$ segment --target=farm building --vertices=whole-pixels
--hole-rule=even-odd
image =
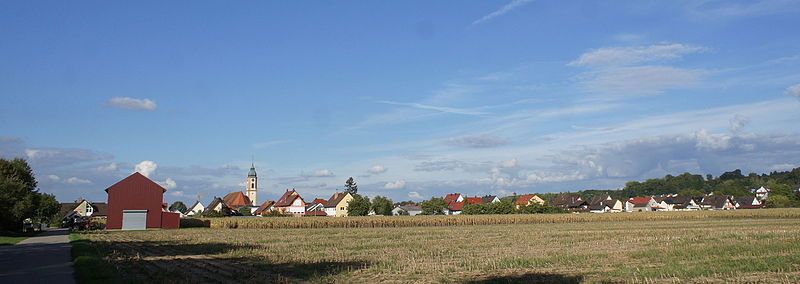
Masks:
[[[762,202],[758,200],[759,199],[755,196],[741,196],[735,198],[736,204],[735,204],[737,209],[755,209],[762,208]]]
[[[143,230],[147,228],[156,228],[173,229],[179,227],[179,214],[166,211],[166,204],[163,196],[166,189],[151,180],[140,173],[136,172],[106,189],[108,196],[107,228],[112,229],[135,230]]]

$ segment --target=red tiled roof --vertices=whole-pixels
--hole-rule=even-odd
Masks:
[[[314,203],[320,204],[324,206],[327,204],[327,200],[319,198],[316,198],[311,202]]]
[[[630,198],[628,201],[636,206],[645,206],[649,203],[652,198],[653,197],[632,197],[634,198]]]
[[[458,193],[451,193],[453,194],[448,194],[444,197],[444,201],[447,203],[454,202],[458,200],[458,197],[462,194]]]
[[[465,202],[450,202],[448,205],[448,209],[451,211],[462,211],[463,208],[465,204]]]
[[[526,194],[518,197],[518,198],[515,202],[516,205],[521,205],[525,206],[528,205],[529,201],[536,195],[534,194]]]
[[[287,188],[287,190],[282,196],[276,203],[273,207],[287,207],[291,206],[294,201],[298,198],[300,198],[301,202],[305,205],[305,203],[297,192],[293,189],[290,192]]]
[[[307,216],[327,216],[327,214],[323,211],[306,211],[304,215]]]
[[[229,208],[236,209],[246,206],[251,206],[251,202],[248,197],[241,192],[232,192],[223,197],[223,201]]]
[[[482,204],[484,203],[482,198],[480,197],[469,197],[465,198],[465,203],[468,204]]]

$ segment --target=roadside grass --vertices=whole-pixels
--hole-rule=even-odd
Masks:
[[[71,254],[75,271],[75,279],[77,283],[119,283],[121,282],[115,268],[108,261],[104,260],[104,254],[97,246],[93,245],[91,240],[87,238],[82,234],[78,233],[70,233],[69,238],[71,246]]]
[[[30,232],[26,233],[9,231],[0,231],[0,246],[9,245],[15,245],[23,240],[36,235],[39,232]]]

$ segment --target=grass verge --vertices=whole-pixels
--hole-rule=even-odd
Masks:
[[[112,265],[103,259],[103,254],[97,248],[93,246],[91,240],[84,238],[80,233],[71,233],[69,236],[70,242],[72,246],[71,250],[71,254],[75,271],[75,279],[77,283],[119,283],[121,282],[116,270]]]
[[[17,244],[23,240],[33,236],[37,233],[35,232],[31,232],[27,233],[7,231],[0,231],[0,246]]]

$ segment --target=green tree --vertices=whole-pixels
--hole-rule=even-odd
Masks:
[[[345,187],[344,191],[349,193],[352,195],[356,195],[358,190],[358,186],[353,177],[349,177],[346,181],[345,183]]]
[[[179,201],[175,201],[168,209],[171,211],[177,211],[185,214],[186,213],[188,209],[186,205],[183,202]]]
[[[464,206],[462,210],[462,214],[469,215],[475,215],[488,214],[487,205],[479,204],[468,204]]]
[[[240,214],[243,216],[252,216],[251,208],[246,206],[243,206],[238,209],[239,214]]]
[[[683,196],[694,197],[699,196],[703,196],[705,193],[699,190],[690,188],[686,188],[688,189],[684,189],[678,192],[678,195]]]
[[[375,196],[372,201],[372,207],[376,215],[392,216],[393,202],[392,200],[382,196]]]
[[[563,209],[547,205],[533,204],[529,205],[531,206],[524,206],[519,208],[515,213],[522,214],[548,214],[563,213],[567,212]]]
[[[767,199],[766,202],[766,207],[769,208],[779,208],[790,207],[791,205],[791,201],[788,197],[784,195],[774,194],[770,194]]]
[[[36,189],[37,184],[32,170],[26,161],[22,159],[17,158],[12,160],[0,159],[0,229],[11,230],[16,230],[20,228],[23,220],[27,218],[36,217],[35,209],[37,204],[39,194]]]
[[[447,207],[447,205],[442,198],[437,198],[435,197],[423,202],[420,205],[422,210],[421,215],[444,215],[444,211]]]
[[[368,197],[362,196],[357,194],[353,194],[353,199],[348,202],[348,216],[367,216],[369,213],[372,206],[370,201]]]
[[[499,201],[501,202],[491,203],[484,206],[488,206],[487,210],[487,214],[510,214],[514,213],[515,207],[514,209],[514,204],[509,201]]]
[[[43,194],[40,194],[38,200],[36,208],[36,212],[37,218],[41,221],[45,223],[51,223],[55,221],[60,221],[61,216],[57,216],[60,211],[60,203],[56,200],[55,195],[46,193]]]

